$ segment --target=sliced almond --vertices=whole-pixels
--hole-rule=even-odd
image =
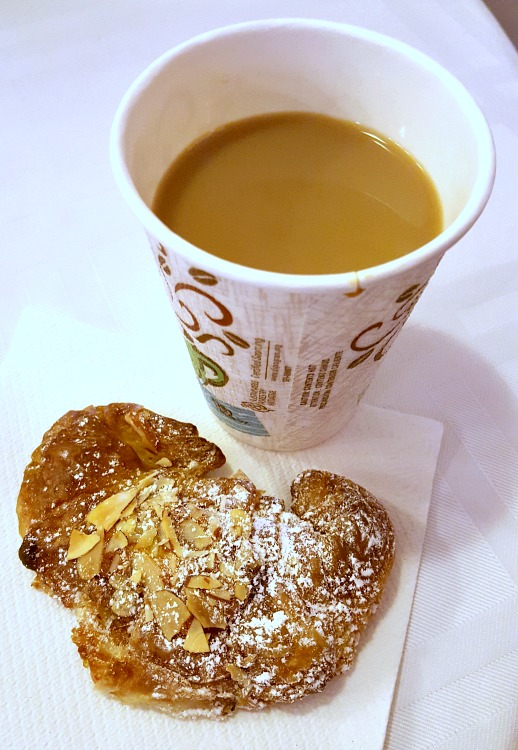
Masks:
[[[136,497],[121,513],[119,518],[124,519],[130,516],[133,512],[137,506],[137,500]]]
[[[110,600],[110,607],[115,614],[120,617],[129,617],[133,615],[139,599],[138,593],[133,589],[129,587],[124,587],[115,590]]]
[[[179,487],[176,484],[176,480],[169,476],[163,475],[156,478],[156,485],[157,493],[164,493],[169,505],[174,506],[177,500]]]
[[[158,528],[157,541],[156,539],[157,545],[158,546],[162,546],[167,545],[169,544],[169,540],[165,534],[162,523],[160,522]],[[162,515],[162,510],[159,515],[160,519]]]
[[[99,542],[82,556],[77,559],[77,570],[79,578],[86,581],[91,580],[94,576],[99,575],[101,568],[104,543],[104,534],[103,530],[98,530]]]
[[[153,510],[158,519],[161,519],[164,510],[163,505],[158,498],[153,497],[149,499],[149,504]]]
[[[202,527],[194,520],[189,519],[181,523],[180,527],[182,534],[187,541],[193,541],[200,537],[205,536],[205,533]]]
[[[144,504],[153,494],[156,490],[156,485],[154,485],[155,477],[153,473],[151,480],[147,486],[145,486],[141,489],[137,498],[137,505],[139,506]],[[153,502],[153,499],[150,500]]]
[[[198,559],[206,557],[207,553],[205,549],[200,549],[202,550],[185,550],[184,553],[185,558],[196,559]]]
[[[131,542],[137,525],[137,518],[136,514],[131,514],[131,515],[118,521],[115,527],[117,531],[121,531]],[[132,505],[133,503],[129,504]]]
[[[124,511],[132,502],[142,490],[149,487],[154,481],[157,472],[151,471],[144,475],[136,485],[125,490],[120,491],[103,500],[88,513],[86,518],[88,522],[102,528],[106,531],[110,530],[115,523],[120,519]]]
[[[152,546],[155,539],[157,535],[157,528],[153,526],[150,526],[140,535],[136,541],[136,549],[148,549]]]
[[[165,587],[162,579],[161,570],[157,563],[148,555],[143,553],[136,556],[135,568],[141,570],[143,575],[146,589],[151,593],[161,590]]]
[[[211,549],[208,553],[205,560],[205,568],[209,570],[213,570],[215,565],[216,557],[215,551]]]
[[[157,460],[156,463],[158,465],[165,468],[168,468],[172,466],[172,463],[170,459],[164,456]]]
[[[117,529],[111,536],[109,541],[105,546],[104,551],[108,553],[122,549],[126,547],[128,543],[127,538],[123,532]]]
[[[213,539],[209,536],[201,536],[194,539],[194,547],[197,549],[205,549],[212,544]]]
[[[125,490],[123,490],[107,498],[94,507],[86,516],[87,521],[107,531],[110,530],[119,519],[123,510],[128,506],[137,495],[139,490],[138,485]]]
[[[179,562],[177,556],[173,554],[168,554],[163,556],[162,560],[163,559],[167,567],[169,573],[172,577],[177,571]]]
[[[214,599],[211,600],[204,592],[186,589],[186,601],[188,609],[201,624],[203,627],[224,629],[228,626],[225,618],[221,611],[221,605],[218,605]]]
[[[145,604],[144,611],[144,622],[147,623],[153,621],[154,617],[153,612],[151,608],[148,604]]]
[[[183,601],[172,592],[164,589],[151,593],[149,598],[149,602],[156,620],[164,636],[167,640],[171,640],[181,629],[184,624],[192,615]]]
[[[205,633],[201,624],[194,618],[190,626],[183,644],[183,648],[188,651],[194,653],[206,653],[210,650],[206,634]]]
[[[214,538],[218,538],[221,533],[220,528],[221,530],[221,521],[219,517],[215,516],[210,516],[208,523],[208,533]]]
[[[128,577],[126,569],[119,571],[114,571],[110,577],[109,580],[110,585],[115,589],[122,589],[127,587]]]
[[[192,518],[197,519],[203,516],[203,512],[195,505],[192,503],[188,503],[187,506],[189,510],[189,514],[190,514]]]
[[[129,580],[133,583],[137,584],[141,582],[142,576],[142,571],[141,569],[137,569],[135,570],[134,570]]]
[[[209,590],[208,593],[211,596],[224,601],[230,601],[234,597],[230,591],[223,589],[215,589],[213,590]]]
[[[222,584],[218,579],[209,576],[201,575],[197,575],[195,576],[191,576],[186,587],[200,589],[205,589],[207,590],[220,588]]]
[[[235,567],[226,562],[222,561],[219,565],[219,569],[220,573],[223,577],[231,579],[235,577],[236,573]]]
[[[116,552],[111,562],[109,569],[109,573],[114,573],[116,569],[117,569],[121,562],[121,556],[119,552]]]
[[[229,512],[230,518],[235,522],[249,521],[250,517],[249,513],[244,509],[240,508],[232,508]]]
[[[87,553],[100,541],[101,537],[99,533],[85,533],[74,528],[71,533],[67,555],[67,561],[76,559]]]
[[[161,521],[162,528],[165,535],[170,542],[174,552],[179,558],[184,558],[184,550],[178,539],[175,529],[173,527],[168,511],[164,510]]]
[[[199,621],[202,626],[207,628],[211,627],[211,623],[210,612],[207,607],[205,602],[201,601],[199,594],[193,590],[186,590],[185,594],[186,596],[186,603],[187,607],[193,616]]]
[[[250,515],[244,510],[240,508],[234,508],[229,511],[229,513],[231,524],[231,531],[237,536],[243,536],[244,538],[248,538],[251,532],[252,524]]]
[[[240,601],[244,601],[247,597],[249,592],[249,588],[247,584],[237,581],[234,587],[234,591],[236,598]]]
[[[150,487],[155,481],[156,475],[157,477],[158,471],[156,470],[151,470],[144,474],[139,481],[138,485],[139,493],[146,488]]]

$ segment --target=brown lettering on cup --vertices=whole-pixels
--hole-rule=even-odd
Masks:
[[[388,349],[391,343],[412,311],[426,285],[427,284],[415,284],[408,288],[395,300],[395,304],[399,305],[386,327],[384,320],[372,324],[363,330],[351,341],[350,348],[356,352],[362,352],[361,355],[348,364],[348,369],[354,368],[364,362],[375,352],[374,360],[380,360]],[[383,332],[381,336],[374,338],[379,332]],[[389,330],[384,330],[387,326]]]

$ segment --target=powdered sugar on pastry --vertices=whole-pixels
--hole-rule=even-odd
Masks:
[[[51,428],[26,471],[18,505],[23,539],[20,555],[25,565],[36,572],[36,584],[76,610],[78,622],[72,637],[97,686],[125,702],[146,704],[182,715],[226,716],[236,708],[256,709],[280,701],[292,701],[322,689],[331,678],[351,665],[362,629],[379,601],[394,555],[394,532],[384,508],[365,490],[340,476],[315,470],[302,473],[293,481],[290,513],[280,500],[266,496],[245,476],[218,479],[202,476],[225,460],[218,448],[198,437],[195,429],[131,405],[117,404],[68,414]],[[53,486],[60,502],[46,503],[53,462],[61,470]],[[95,437],[105,450],[96,466],[91,444]],[[106,430],[111,430],[111,456],[106,453]],[[80,484],[67,476],[66,465],[81,478]],[[85,440],[86,423],[91,427]]]

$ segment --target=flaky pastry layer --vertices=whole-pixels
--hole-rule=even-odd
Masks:
[[[290,702],[323,689],[329,680],[352,664],[361,633],[379,602],[394,556],[394,533],[386,511],[369,492],[341,476],[316,470],[305,471],[292,482],[290,511],[282,502],[259,491],[247,477],[210,478],[205,475],[225,462],[218,447],[199,437],[195,427],[159,416],[133,404],[114,404],[67,413],[46,434],[25,472],[17,507],[23,539],[19,554],[24,564],[36,572],[35,585],[75,609],[78,621],[72,637],[97,687],[126,702],[146,704],[180,715],[226,716],[237,708],[255,709],[279,702]]]

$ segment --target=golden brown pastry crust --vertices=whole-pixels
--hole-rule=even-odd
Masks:
[[[78,623],[72,637],[97,686],[127,702],[148,704],[177,714],[223,716],[240,707],[249,709],[293,700],[322,689],[330,679],[351,665],[361,632],[379,601],[394,555],[394,535],[387,513],[370,493],[341,476],[314,470],[301,473],[292,484],[292,507],[288,513],[280,500],[263,495],[246,477],[208,478],[203,475],[225,462],[222,452],[198,436],[195,427],[158,416],[136,405],[116,404],[68,413],[47,432],[26,470],[17,506],[23,540],[19,556],[36,574],[36,584],[77,610]]]
[[[136,404],[114,403],[106,406],[91,406],[79,411],[70,411],[57,420],[45,434],[25,470],[16,508],[20,533],[24,538],[20,551],[21,561],[29,568],[37,572],[36,585],[59,597],[66,606],[73,606],[78,588],[74,567],[65,565],[62,551],[67,548],[72,527],[79,528],[87,512],[101,500],[140,478],[149,470],[159,468],[162,460],[170,464],[170,469],[186,476],[200,476],[225,464],[225,457],[218,447],[199,436],[196,426],[161,416]]]

